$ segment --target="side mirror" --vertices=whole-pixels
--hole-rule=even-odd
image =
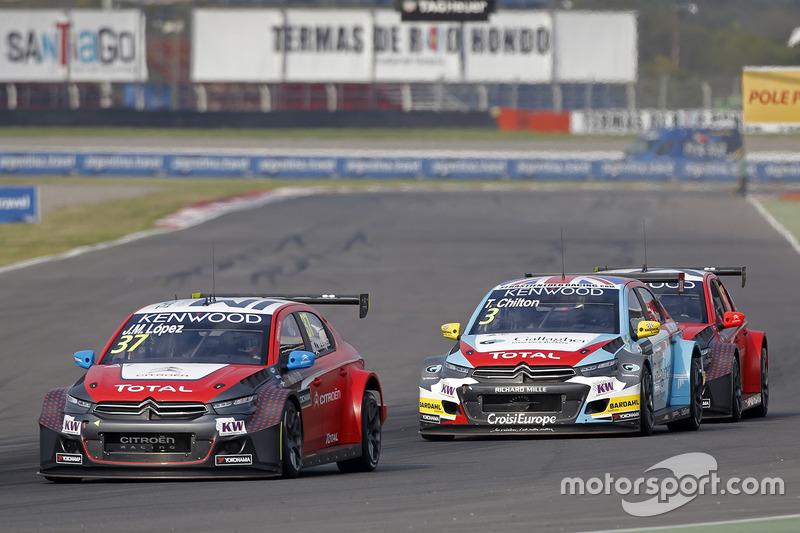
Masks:
[[[286,370],[296,370],[308,368],[312,366],[315,360],[315,354],[311,352],[302,350],[295,350],[289,353],[286,365]]]
[[[640,339],[656,335],[660,332],[660,323],[656,321],[639,321],[637,325],[636,338]]]
[[[449,339],[458,340],[460,335],[461,327],[461,323],[448,323],[441,326],[441,330],[444,337]]]
[[[93,350],[82,350],[74,353],[74,359],[76,364],[80,367],[85,369],[89,369],[93,365],[94,361],[95,354]]]
[[[743,313],[735,311],[729,311],[724,313],[723,318],[723,328],[735,327],[739,327],[744,324],[747,316]]]

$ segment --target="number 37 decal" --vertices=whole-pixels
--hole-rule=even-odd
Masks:
[[[115,354],[120,353],[125,351],[132,352],[150,335],[148,334],[138,334],[136,335],[122,335],[119,339],[117,345],[108,353]],[[131,343],[135,338],[135,341],[132,345]]]

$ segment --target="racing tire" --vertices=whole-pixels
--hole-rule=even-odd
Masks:
[[[740,368],[738,360],[735,358],[732,365],[731,374],[732,387],[731,394],[731,414],[730,421],[735,423],[741,420],[743,408],[742,387],[742,382]]]
[[[284,407],[281,419],[282,473],[283,478],[297,478],[302,467],[303,447],[303,428],[301,415],[296,406],[291,400],[287,400]]]
[[[667,424],[669,430],[674,431],[695,431],[701,426],[703,410],[702,404],[703,378],[703,371],[701,359],[698,357],[693,357],[691,361],[690,374],[690,401],[689,406],[690,412],[688,417]]]
[[[439,435],[421,434],[421,437],[426,440],[434,442],[439,441],[451,441],[455,439],[454,435]]]
[[[372,472],[376,467],[380,458],[381,448],[381,432],[382,428],[380,407],[374,391],[366,390],[362,399],[361,418],[361,456],[356,458],[337,462],[337,466],[340,471],[345,473],[356,472]]]
[[[653,384],[650,370],[648,366],[644,365],[642,371],[640,381],[640,409],[639,436],[650,436],[653,432],[655,424],[655,415],[653,391]]]
[[[762,347],[761,354],[760,371],[761,377],[760,381],[761,387],[761,403],[757,406],[751,409],[750,411],[754,417],[764,417],[768,414],[769,400],[769,387],[768,364],[768,356],[766,348]]]

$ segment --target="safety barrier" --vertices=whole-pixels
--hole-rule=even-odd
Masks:
[[[386,178],[461,179],[611,181],[617,180],[682,181],[737,181],[744,166],[737,162],[676,160],[661,162],[647,162],[627,160],[615,152],[594,152],[566,157],[550,153],[523,154],[491,152],[473,152],[437,154],[429,152],[404,152],[400,154],[389,152],[335,153],[310,152],[306,153],[256,153],[126,152],[117,151],[79,152],[65,151],[0,151],[0,175],[38,175],[216,177],[301,178]],[[774,183],[800,181],[800,159],[780,159],[775,160],[753,159],[746,162],[747,176],[753,181]]]

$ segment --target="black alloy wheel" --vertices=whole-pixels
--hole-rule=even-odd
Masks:
[[[650,436],[653,432],[655,423],[653,389],[653,384],[650,370],[648,366],[644,365],[642,370],[640,384],[640,423],[639,436]]]
[[[281,431],[282,447],[282,475],[286,478],[297,478],[302,467],[303,447],[303,435],[302,418],[295,404],[291,400],[287,400],[285,404],[282,416],[282,427]]]
[[[366,390],[362,399],[361,420],[361,457],[336,462],[340,472],[369,472],[374,470],[379,462],[382,442],[381,437],[382,426],[381,419],[381,411],[378,401],[378,392]]]
[[[761,354],[760,370],[761,398],[761,403],[752,409],[752,415],[756,417],[764,417],[768,414],[769,400],[769,383],[768,356],[766,347],[762,347]]]
[[[732,386],[731,395],[731,422],[738,422],[741,420],[743,407],[742,386],[740,367],[738,360],[735,358],[732,366],[731,375]]]
[[[693,357],[691,361],[690,374],[690,401],[689,405],[690,413],[688,417],[667,424],[668,428],[673,431],[694,431],[700,428],[702,418],[703,408],[702,403],[703,377],[702,360],[698,357]]]

